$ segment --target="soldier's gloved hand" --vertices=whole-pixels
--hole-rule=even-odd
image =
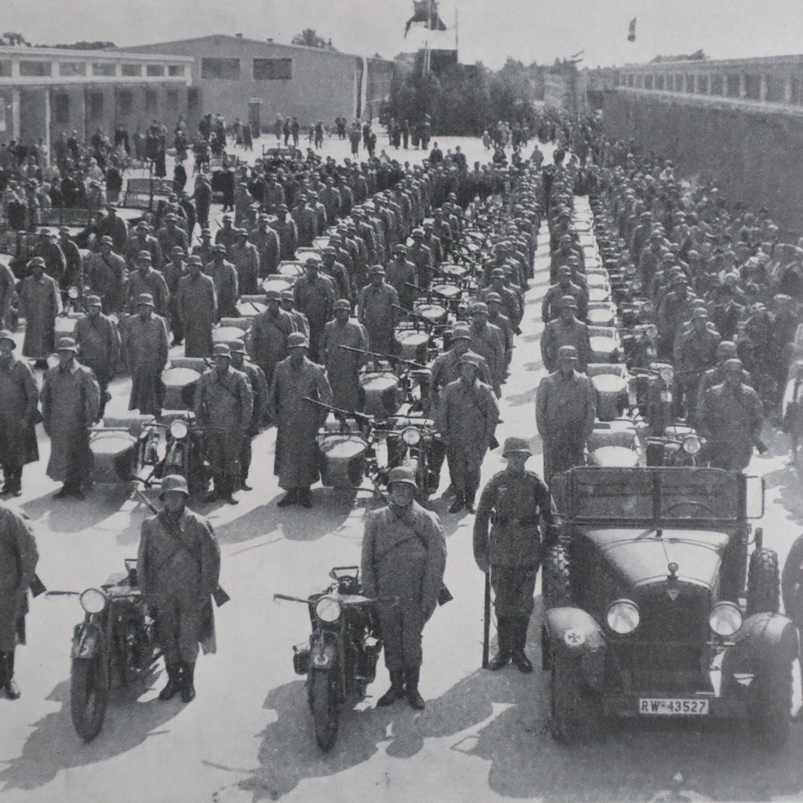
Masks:
[[[484,558],[475,558],[477,564],[479,568],[484,574],[488,574],[490,569],[490,565],[487,558],[483,557]]]

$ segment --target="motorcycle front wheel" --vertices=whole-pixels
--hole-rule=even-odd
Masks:
[[[109,698],[109,689],[103,649],[98,649],[95,655],[88,659],[82,658],[73,660],[71,670],[71,688],[70,703],[72,720],[75,730],[84,741],[88,742],[95,738],[102,729]]]
[[[330,751],[336,742],[339,720],[339,710],[334,685],[336,681],[336,672],[328,670],[312,670],[308,685],[308,696],[313,718],[313,723],[316,742],[323,751]]]

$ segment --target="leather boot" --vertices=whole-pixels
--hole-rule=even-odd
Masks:
[[[405,695],[405,691],[404,687],[405,681],[405,674],[404,670],[392,670],[390,673],[391,685],[387,692],[377,701],[377,707],[386,707],[391,705],[397,700]]]
[[[420,674],[420,667],[405,669],[405,688],[407,700],[411,707],[417,710],[423,710],[425,707],[425,702],[418,690],[418,686]]]
[[[224,475],[222,492],[220,494],[221,499],[229,504],[234,505],[239,504],[239,500],[235,499],[233,495],[235,484],[231,477],[227,475]]]
[[[188,703],[195,699],[196,695],[194,687],[194,674],[195,662],[182,662],[181,666],[182,674],[182,685],[181,698],[183,703]]]
[[[474,506],[475,502],[476,490],[467,490],[465,494],[465,507],[468,512],[472,514],[476,514],[476,510]]]
[[[14,679],[14,672],[15,652],[13,650],[2,653],[2,661],[5,669],[4,676],[4,681],[3,688],[9,700],[14,700],[19,699],[21,693],[19,688]]]
[[[168,676],[168,681],[166,685],[159,694],[159,700],[166,701],[170,700],[182,689],[181,664],[166,664],[166,672]]]
[[[291,505],[296,504],[298,497],[296,489],[292,489],[287,492],[287,494],[277,503],[277,507],[283,508]]]
[[[452,514],[460,512],[464,507],[464,501],[463,496],[461,492],[455,491],[455,500],[450,507],[448,512]]]
[[[510,632],[510,620],[505,618],[498,618],[497,626],[498,646],[498,652],[490,661],[487,668],[492,671],[497,671],[507,666],[511,659]]]
[[[306,508],[312,508],[311,492],[309,486],[304,488],[300,488],[298,492],[298,501],[300,505]]]
[[[513,635],[512,638],[512,660],[515,666],[523,673],[531,673],[533,670],[533,665],[526,655],[525,651],[526,639],[529,622],[529,617],[518,617],[512,620],[511,627]]]

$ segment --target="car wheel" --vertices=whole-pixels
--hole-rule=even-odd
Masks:
[[[585,725],[584,716],[587,707],[583,701],[583,692],[580,662],[578,658],[567,656],[562,650],[552,651],[552,660],[550,722],[550,732],[555,741],[566,744],[576,741],[580,736]]]
[[[762,548],[752,552],[749,563],[747,597],[747,616],[759,613],[777,613],[779,609],[780,585],[780,579],[777,553],[773,550]]]
[[[756,675],[752,685],[749,706],[749,722],[751,729],[756,735],[761,746],[768,750],[778,750],[787,742],[790,730],[793,695],[791,664],[785,663],[766,667]]]
[[[559,544],[552,547],[547,554],[543,564],[542,587],[543,600],[545,609],[560,607],[567,607],[572,605],[571,595],[570,572],[568,557],[564,546]]]

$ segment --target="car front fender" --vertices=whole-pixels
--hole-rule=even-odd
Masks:
[[[546,613],[546,627],[549,638],[549,649],[554,653],[559,651],[570,657],[579,657],[586,682],[593,688],[597,689],[601,688],[603,678],[606,642],[602,631],[596,620],[585,611],[575,607],[550,608]]]

